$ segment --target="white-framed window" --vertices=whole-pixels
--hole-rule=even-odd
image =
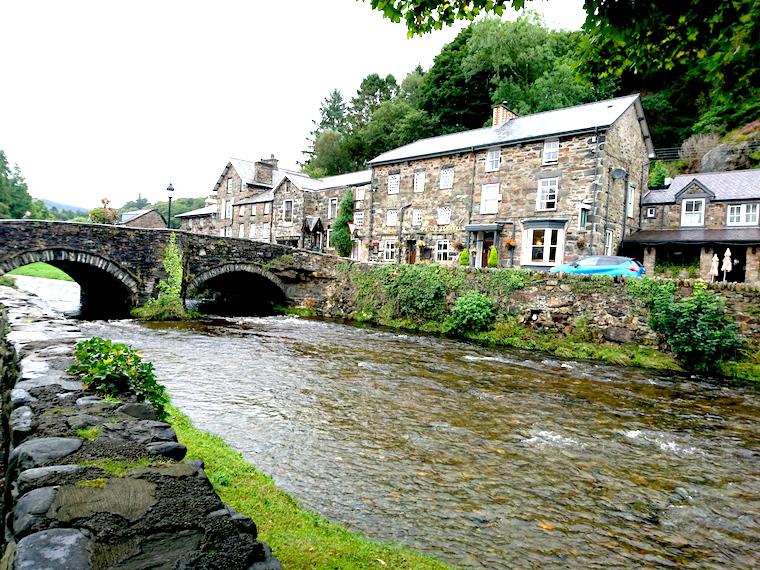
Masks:
[[[232,230],[231,226],[228,226],[224,228],[224,233],[225,237],[232,237]]]
[[[685,199],[682,201],[681,226],[702,226],[704,223],[705,198],[700,198],[698,199]]]
[[[272,203],[268,202],[264,204],[264,215],[267,215],[271,213],[271,204]]]
[[[244,217],[245,215],[245,209],[246,211],[245,205],[241,205],[239,208],[239,217]]]
[[[451,166],[441,168],[440,175],[440,189],[449,189],[453,188],[454,176],[454,168],[455,167]]]
[[[396,256],[396,242],[393,240],[388,240],[384,242],[383,252],[384,254],[384,261],[394,261]]]
[[[254,225],[253,223],[249,225],[249,239],[254,239],[255,235],[255,223]]]
[[[336,197],[334,198],[329,198],[327,206],[328,214],[328,219],[332,219],[337,216],[338,204],[338,198]]]
[[[353,215],[353,223],[357,226],[363,226],[364,224],[364,212],[362,211],[356,211]]]
[[[332,248],[333,246],[332,240],[333,230],[329,227],[326,232],[326,243],[328,248]]]
[[[226,207],[226,200],[221,200],[220,203],[220,217],[221,219],[225,219]]]
[[[241,239],[245,237],[245,224],[242,223],[239,225],[238,238],[242,238]]]
[[[286,224],[292,224],[293,220],[293,200],[284,200],[282,208],[283,222]]]
[[[551,265],[562,263],[564,242],[564,230],[559,228],[543,228],[537,227],[527,229],[522,264]]]
[[[193,229],[193,220],[192,218],[188,218],[188,229],[191,230]]]
[[[412,226],[415,227],[421,227],[422,223],[422,209],[416,208],[412,210]]]
[[[604,253],[607,257],[613,255],[613,230],[606,230],[605,233]]]
[[[760,209],[760,205],[756,204],[737,204],[735,205],[729,205],[728,210],[727,225],[731,226],[754,225],[758,225],[758,212]]]
[[[390,174],[388,177],[388,194],[398,194],[400,186],[400,173]]]
[[[398,220],[398,214],[397,210],[387,210],[386,215],[386,226],[390,227],[397,226]]]
[[[228,200],[226,201],[225,210],[225,218],[228,219],[232,219],[233,206],[233,202],[232,200]]]
[[[225,228],[220,228],[219,231],[219,235],[220,237],[224,237],[225,235]]]
[[[553,140],[548,140],[544,141],[542,157],[542,164],[552,164],[557,162],[558,160],[559,140],[555,139]]]
[[[655,218],[656,216],[656,208],[654,207],[648,207],[646,211],[646,218],[651,219]]]
[[[581,231],[585,231],[588,220],[588,215],[590,207],[583,204],[579,209],[579,216],[578,229]]]
[[[628,186],[626,193],[626,214],[628,218],[634,218],[634,189],[632,186]]]
[[[354,191],[354,197],[355,201],[360,201],[364,200],[365,196],[365,189],[363,188],[355,188]]]
[[[437,208],[437,225],[446,225],[450,224],[451,220],[451,206],[445,206]]]
[[[498,171],[500,167],[501,155],[501,149],[489,149],[486,156],[485,169],[486,172],[491,172]]]
[[[426,175],[426,170],[419,170],[414,172],[413,187],[413,191],[416,193],[420,193],[424,191]]]
[[[501,200],[501,196],[499,193],[500,185],[498,184],[486,184],[482,186],[481,196],[480,211],[481,214],[494,214],[498,213],[499,205],[499,201]]]
[[[251,214],[250,212],[251,217],[256,217],[257,213],[257,206],[256,204],[252,204],[251,207]]]
[[[438,262],[449,261],[449,240],[436,240],[436,261]]]
[[[557,205],[557,197],[559,177],[548,178],[540,179],[538,183],[537,201],[536,210],[555,210]]]
[[[232,178],[228,178],[226,181],[226,190],[227,194],[231,194],[233,190],[233,180]]]

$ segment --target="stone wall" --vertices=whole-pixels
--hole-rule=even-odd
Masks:
[[[152,407],[128,397],[119,402],[103,401],[66,374],[78,331],[68,322],[27,306],[28,299],[18,298],[10,314],[16,313],[10,336],[20,351],[20,374],[16,374],[16,357],[4,334],[0,343],[3,407],[2,416],[4,456],[3,520],[5,524],[4,554],[0,563],[2,569],[95,570],[109,568],[184,568],[274,570],[281,568],[266,545],[258,540],[254,522],[230,509],[216,496],[200,461],[182,461],[186,452],[170,425],[156,420]],[[4,311],[0,306],[0,331],[5,331],[7,322]]]

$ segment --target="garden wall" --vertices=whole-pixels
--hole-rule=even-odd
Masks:
[[[222,504],[205,475],[201,461],[183,461],[186,450],[169,424],[157,421],[152,406],[127,398],[119,402],[99,399],[66,374],[78,332],[72,323],[44,314],[17,316],[11,327],[5,309],[0,305],[0,373],[2,380],[3,501],[4,543],[0,569],[26,569],[185,568],[273,570],[281,568],[265,544],[258,541],[255,523]]]

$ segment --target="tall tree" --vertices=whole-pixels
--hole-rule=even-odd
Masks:
[[[28,211],[31,213],[33,205],[31,196],[29,195],[27,185],[17,165],[11,168],[4,151],[0,150],[0,218],[11,218],[18,219],[26,216]]]
[[[376,73],[372,73],[363,79],[357,92],[355,97],[352,98],[350,113],[352,125],[355,128],[365,125],[370,119],[375,109],[383,102],[394,98],[398,93],[398,85],[394,76],[390,74],[383,79]]]
[[[316,127],[311,135],[316,138],[322,131],[331,130],[340,133],[345,133],[348,127],[347,112],[347,106],[342,95],[337,89],[333,89],[321,104],[319,109],[320,119],[318,123],[315,122]]]
[[[353,207],[354,203],[352,190],[348,189],[344,194],[340,202],[336,220],[333,226],[332,237],[332,244],[335,248],[338,254],[345,257],[350,255],[352,250],[353,242],[348,224],[353,221]]]

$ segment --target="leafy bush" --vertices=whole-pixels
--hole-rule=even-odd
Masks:
[[[467,249],[464,249],[460,252],[459,257],[459,265],[462,266],[469,266],[470,263],[469,252]]]
[[[460,335],[488,330],[492,327],[496,316],[492,301],[482,293],[471,291],[461,296],[457,299],[452,311],[451,315],[444,325],[444,331]]]
[[[12,288],[17,288],[17,286],[15,280],[10,276],[4,275],[0,275],[0,286],[4,286]]]
[[[498,267],[499,263],[499,257],[497,248],[495,246],[491,246],[488,257],[487,262],[487,267],[492,268]]]
[[[78,342],[75,348],[76,363],[69,368],[68,372],[79,377],[85,385],[93,389],[99,394],[108,397],[116,397],[123,394],[134,394],[139,400],[151,403],[159,419],[164,419],[167,415],[165,409],[169,399],[163,386],[156,381],[152,363],[143,361],[135,349],[125,344],[118,343],[98,337]]]
[[[345,193],[340,202],[336,220],[333,226],[332,239],[332,245],[340,256],[350,256],[353,244],[348,224],[353,221],[353,209],[354,203],[352,190],[348,189]]]
[[[395,314],[407,317],[435,319],[439,317],[445,312],[445,303],[446,287],[439,273],[440,269],[437,265],[398,265],[393,272],[387,276],[386,289],[386,294]]]

